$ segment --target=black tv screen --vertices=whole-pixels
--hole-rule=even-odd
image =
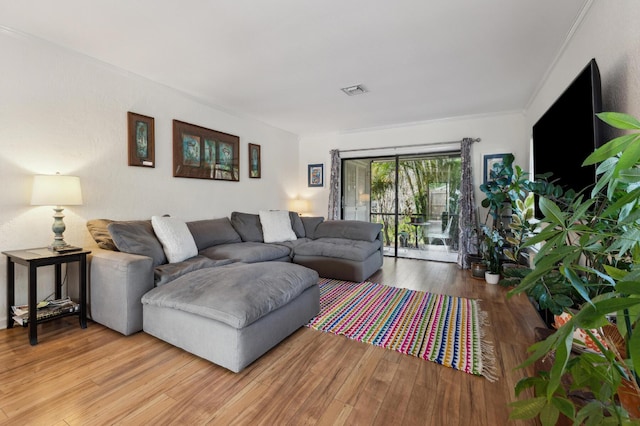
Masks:
[[[600,73],[596,62],[593,58],[570,85],[538,121],[533,127],[533,167],[535,175],[552,172],[549,181],[562,186],[565,190],[572,189],[577,192],[585,190],[587,195],[596,180],[595,166],[582,167],[583,162],[602,142],[602,123],[594,114],[602,111]]]

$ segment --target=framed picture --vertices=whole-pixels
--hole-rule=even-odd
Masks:
[[[260,145],[250,143],[248,144],[249,152],[249,178],[261,178],[261,158]]]
[[[484,155],[484,172],[483,177],[484,175],[483,183],[487,184],[487,181],[491,180],[491,172],[495,164],[500,164],[504,161],[504,157],[509,154],[504,153],[502,154],[498,154]]]
[[[173,177],[180,177],[233,181],[239,181],[239,137],[173,119]]]
[[[128,166],[155,167],[155,151],[154,128],[154,118],[138,114],[132,112],[128,112]]]
[[[322,187],[324,184],[324,164],[308,164],[308,187]]]

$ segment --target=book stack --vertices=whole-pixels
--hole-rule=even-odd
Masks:
[[[40,302],[37,306],[37,321],[43,320],[69,313],[79,312],[79,304],[75,303],[68,296],[67,298]],[[27,326],[29,319],[29,309],[28,305],[21,305],[17,306],[12,306],[13,315],[13,320],[18,324],[22,326]]]

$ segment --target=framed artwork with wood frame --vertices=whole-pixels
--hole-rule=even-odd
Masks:
[[[138,114],[132,112],[128,112],[128,166],[155,167],[155,151],[154,128],[154,118]]]
[[[260,145],[250,143],[248,144],[249,152],[249,178],[261,178],[261,149]]]
[[[324,187],[324,164],[308,164],[308,187]]]
[[[232,181],[239,181],[239,137],[177,120],[173,120],[173,177],[180,177]]]

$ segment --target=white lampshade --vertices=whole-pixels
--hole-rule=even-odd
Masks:
[[[38,175],[34,176],[31,201],[31,205],[59,206],[82,205],[82,197],[80,181],[79,177],[75,176],[65,176],[57,174],[55,175]]]
[[[290,210],[296,212],[300,214],[305,213],[309,211],[309,204],[308,200],[300,199],[295,199],[290,201]]]

